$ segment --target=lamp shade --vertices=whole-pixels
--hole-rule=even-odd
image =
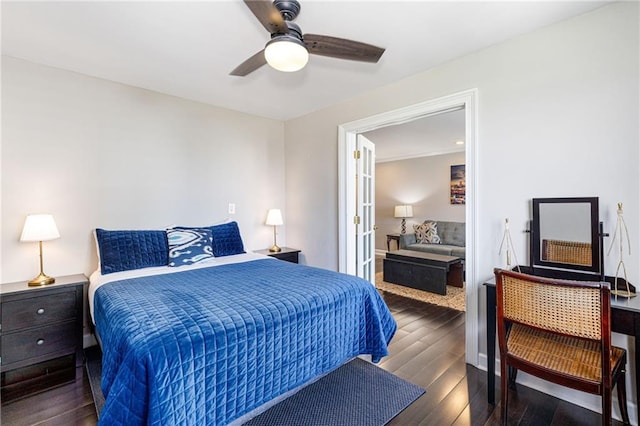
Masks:
[[[280,209],[270,209],[268,212],[265,224],[268,225],[282,225],[283,223],[282,215]]]
[[[302,42],[294,37],[288,35],[284,35],[273,39],[267,44],[264,51],[265,59],[270,66],[277,70],[285,72],[294,72],[300,70],[307,64],[309,56],[307,49]]]
[[[51,240],[59,238],[60,235],[55,222],[53,216],[49,214],[34,214],[27,216],[20,239],[20,241],[26,242],[43,241]]]
[[[413,217],[413,213],[412,206],[410,205],[397,205],[399,206],[395,206],[394,217],[399,218],[409,218]]]

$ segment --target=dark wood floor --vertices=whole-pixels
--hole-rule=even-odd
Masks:
[[[465,330],[464,313],[389,294],[383,294],[398,324],[398,330],[390,345],[390,355],[378,364],[383,368],[426,389],[426,393],[393,420],[390,425],[499,425],[499,410],[487,403],[486,390],[486,373],[465,364],[464,334]],[[88,381],[84,376],[72,384],[60,387],[2,406],[0,422],[3,426],[22,425],[96,425],[97,419]],[[600,424],[600,415],[519,385],[510,396],[509,425],[577,425]]]
[[[74,383],[57,387],[35,395],[2,405],[0,415],[0,425],[4,426],[23,425],[42,425],[53,426],[74,425],[93,426],[97,424],[97,417],[89,383],[83,368],[81,377]]]

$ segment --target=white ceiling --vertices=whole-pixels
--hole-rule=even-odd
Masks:
[[[271,118],[284,120],[304,115],[420,72],[452,59],[547,25],[601,7],[606,1],[458,2],[454,1],[353,1],[301,0],[302,10],[296,21],[305,32],[348,38],[380,46],[387,49],[377,65],[313,56],[305,69],[296,73],[282,73],[265,66],[246,77],[231,77],[228,73],[246,59],[263,48],[270,36],[241,0],[224,1],[78,2],[58,2],[2,1],[2,54],[209,104]]]
[[[375,144],[375,150],[376,162],[386,162],[426,156],[446,154],[465,150],[465,145],[457,145],[457,141],[465,142],[465,109],[438,114],[422,118],[406,123],[382,128],[364,133],[364,136]]]

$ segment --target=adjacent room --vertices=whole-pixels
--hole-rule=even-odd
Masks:
[[[466,249],[464,182],[465,160],[464,140],[465,136],[465,115],[463,109],[435,114],[400,125],[389,126],[363,134],[375,145],[376,164],[375,171],[376,278],[376,288],[391,292],[463,311],[465,302],[463,268]],[[422,262],[423,255],[415,258],[414,253],[428,253],[426,261],[447,262],[442,274],[435,280],[412,279],[404,273],[412,266],[403,262]],[[403,256],[394,270],[394,259],[387,260],[387,267],[392,268],[384,274],[383,268],[386,252],[403,250],[402,254],[394,253],[389,256]],[[438,257],[448,255],[451,259]]]
[[[228,0],[189,2],[2,2],[0,193],[0,423],[6,425],[59,424],[196,424],[493,425],[638,424],[640,369],[640,297],[634,297],[640,276],[640,4],[635,1],[537,1],[529,2]],[[569,365],[564,361],[582,357],[593,361]]]

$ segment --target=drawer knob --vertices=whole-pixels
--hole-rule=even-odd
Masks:
[[[45,311],[44,308],[40,308],[37,310],[37,314],[40,315],[44,314]]]
[[[36,345],[43,345],[44,343],[44,339],[38,339],[36,343],[38,344]]]

